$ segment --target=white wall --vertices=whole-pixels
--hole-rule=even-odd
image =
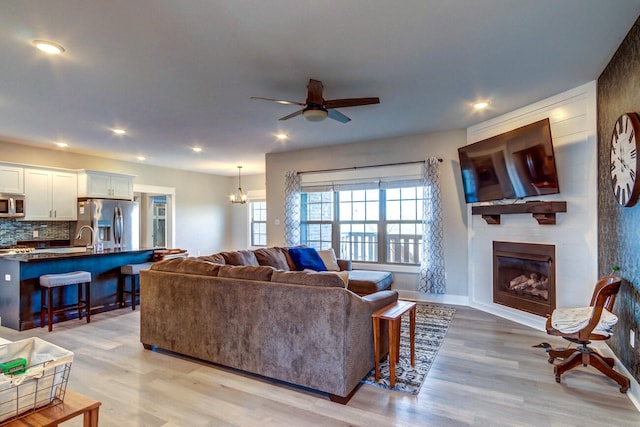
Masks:
[[[246,249],[250,247],[249,220],[249,204],[234,204],[228,203],[228,215],[231,233],[228,240],[225,245],[225,250],[231,250]],[[266,184],[264,174],[243,176],[241,180],[243,191],[249,195],[250,202],[253,194],[264,194]],[[238,185],[238,177],[229,178],[228,191],[229,195],[236,192]],[[266,210],[269,211],[269,205]]]
[[[176,188],[175,239],[177,247],[188,249],[191,255],[214,253],[224,249],[229,231],[229,177],[225,177],[108,159],[73,153],[62,150],[51,150],[0,141],[0,162],[11,162],[34,165],[75,169],[89,169],[136,175],[135,184]]]
[[[424,300],[435,300],[453,303],[467,303],[467,250],[466,205],[464,201],[458,161],[457,148],[465,144],[465,130],[454,130],[446,132],[432,133],[398,138],[369,141],[280,153],[271,153],[266,155],[267,200],[268,218],[268,242],[270,246],[280,246],[284,244],[283,220],[284,216],[284,175],[286,170],[304,171],[395,163],[420,160],[435,156],[443,159],[441,166],[441,178],[443,203],[445,268],[447,272],[447,293],[443,296],[437,296],[417,293],[418,280],[417,267],[382,266],[383,269],[394,271],[394,288],[399,290],[402,296]],[[367,264],[363,267],[371,269],[377,267]]]
[[[500,225],[489,225],[478,215],[471,215],[471,204],[468,208],[469,274],[470,304],[475,307],[543,330],[545,319],[493,303],[492,289],[492,241],[507,241],[552,244],[556,246],[556,306],[587,306],[597,277],[597,157],[596,84],[595,81],[469,128],[467,132],[467,143],[473,143],[548,117],[550,121],[556,161],[560,194],[536,198],[542,200],[566,200],[568,213],[558,213],[556,225],[539,225],[530,214],[502,215]]]

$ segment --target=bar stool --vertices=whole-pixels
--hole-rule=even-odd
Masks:
[[[46,310],[48,321],[48,331],[51,332],[53,327],[53,315],[72,310],[78,310],[79,320],[83,317],[82,311],[85,310],[86,314],[87,323],[90,323],[90,295],[91,273],[84,271],[76,271],[72,272],[59,274],[49,274],[40,276],[39,281],[41,288],[41,327],[45,326],[45,312]],[[53,307],[53,289],[68,286],[70,285],[77,285],[78,295],[78,301],[74,304],[65,305]],[[82,288],[81,284],[85,284],[85,299],[82,298]]]
[[[136,296],[139,296],[139,277],[140,271],[150,269],[154,262],[147,262],[145,263],[124,265],[120,267],[121,280],[119,296],[120,306],[121,308],[125,306],[124,294],[131,294],[132,310],[135,310],[136,304]],[[126,290],[127,278],[131,278],[129,281],[131,285],[130,290]]]

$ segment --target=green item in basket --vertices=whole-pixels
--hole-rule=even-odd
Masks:
[[[27,362],[25,358],[17,358],[6,362],[0,363],[0,371],[5,374],[13,375],[24,374],[27,368]]]

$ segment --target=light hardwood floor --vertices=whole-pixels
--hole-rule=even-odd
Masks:
[[[459,307],[443,345],[419,394],[415,396],[363,384],[346,406],[330,402],[325,396],[164,352],[144,350],[139,342],[139,313],[127,308],[92,316],[91,324],[76,320],[55,324],[52,334],[43,329],[18,332],[0,326],[0,337],[13,340],[37,336],[73,351],[75,355],[68,388],[102,401],[99,426],[289,426],[574,426],[583,425],[640,426],[640,415],[626,395],[619,393],[617,385],[590,367],[578,369],[566,374],[561,385],[555,382],[552,368],[543,349],[530,347],[543,341],[562,346],[562,340],[471,308]],[[82,425],[79,418],[63,424],[70,427]]]

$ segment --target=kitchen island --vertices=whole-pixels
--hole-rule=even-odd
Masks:
[[[90,272],[92,276],[91,291],[91,314],[98,313],[119,308],[117,301],[120,267],[124,265],[148,262],[152,260],[154,249],[138,249],[134,250],[116,249],[106,249],[101,252],[70,247],[68,251],[49,251],[20,254],[0,257],[0,325],[20,331],[40,326],[41,293],[39,283],[39,277],[45,274],[56,274],[82,270]],[[77,302],[77,291],[75,285],[61,290],[60,295],[56,295],[56,305],[65,305]],[[70,312],[57,317],[57,322],[76,317],[77,312]]]

